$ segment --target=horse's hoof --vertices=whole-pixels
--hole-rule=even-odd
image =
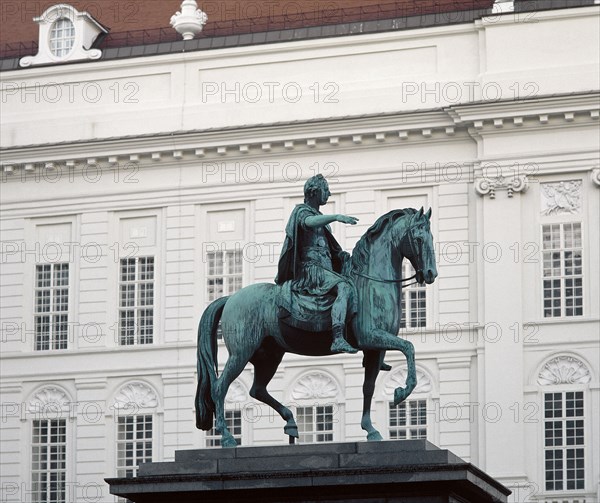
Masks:
[[[234,437],[233,436],[229,436],[227,437],[222,439],[221,442],[221,447],[224,448],[233,448],[237,447],[237,443]]]
[[[378,431],[368,432],[367,439],[369,441],[381,441],[384,439]]]
[[[297,426],[285,426],[284,429],[284,433],[290,436],[290,437],[299,438],[299,434]]]

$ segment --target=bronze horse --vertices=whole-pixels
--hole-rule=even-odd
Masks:
[[[250,396],[274,408],[286,422],[284,430],[292,442],[298,435],[298,428],[292,412],[268,393],[267,386],[286,352],[307,355],[330,355],[331,333],[317,333],[301,332],[282,325],[278,317],[277,299],[279,286],[267,283],[260,283],[243,288],[231,296],[218,299],[209,305],[202,316],[198,331],[198,384],[195,402],[197,428],[204,430],[212,429],[214,416],[223,447],[236,447],[236,441],[227,428],[224,411],[224,402],[229,387],[250,361],[255,366],[254,381],[250,391]],[[401,319],[401,294],[402,282],[413,278],[402,279],[402,260],[407,257],[416,271],[414,278],[420,283],[432,284],[437,276],[432,235],[430,229],[431,208],[426,214],[422,208],[393,210],[380,217],[361,238],[353,250],[350,277],[356,287],[358,311],[348,325],[348,341],[364,353],[365,380],[363,386],[363,413],[360,427],[367,432],[367,440],[382,440],[380,433],[372,426],[370,411],[377,375],[382,367],[385,350],[399,350],[406,356],[408,369],[406,386],[395,389],[393,402],[397,405],[407,398],[417,385],[413,343],[397,336]],[[229,356],[221,375],[217,377],[217,330],[219,319]]]

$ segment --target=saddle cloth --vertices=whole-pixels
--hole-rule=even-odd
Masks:
[[[320,296],[316,296],[299,293],[292,288],[293,280],[289,280],[280,286],[279,294],[277,304],[279,308],[278,314],[280,321],[286,324],[299,329],[311,332],[320,332],[332,330],[331,309],[336,297],[332,294],[327,294]]]

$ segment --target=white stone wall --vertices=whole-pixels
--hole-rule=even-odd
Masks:
[[[244,284],[273,281],[287,216],[301,197],[303,180],[318,171],[329,177],[333,196],[325,211],[354,215],[361,220],[355,227],[332,226],[341,244],[350,250],[376,217],[394,207],[430,205],[439,276],[427,292],[428,327],[401,334],[416,345],[419,374],[430,386],[414,397],[428,399],[428,440],[472,462],[514,489],[513,501],[545,501],[543,462],[543,390],[584,390],[585,407],[586,484],[577,496],[593,502],[598,493],[599,348],[598,343],[599,298],[598,81],[597,7],[500,16],[463,25],[233,49],[30,69],[2,74],[3,177],[2,182],[2,486],[5,501],[26,501],[30,490],[32,398],[48,385],[63,390],[69,443],[67,481],[76,501],[109,501],[103,478],[116,475],[116,398],[128,385],[152,391],[157,399],[141,408],[155,416],[155,460],[172,460],[175,450],[204,447],[204,434],[194,428],[196,324],[207,301],[205,251],[213,246],[241,246],[245,252]],[[576,179],[582,183],[579,217],[583,227],[584,316],[556,319],[542,317],[540,183]],[[287,355],[268,389],[280,401],[297,404],[336,403],[336,440],[361,440],[362,369],[360,356],[339,355],[321,359]],[[118,259],[130,253],[155,255],[155,344],[123,348],[114,337],[118,303]],[[68,319],[72,322],[68,351],[34,351],[33,302],[35,263],[51,261],[56,253],[68,258],[71,276]],[[235,406],[243,407],[243,443],[257,445],[287,442],[279,416],[248,397],[253,375],[250,365],[240,376]],[[590,372],[588,381],[541,386],[538,378],[548,360],[575,357]],[[309,372],[324,374],[336,390],[330,398],[297,400],[293,388]],[[249,83],[274,81],[302,89],[302,100],[275,98],[252,99]],[[378,378],[372,417],[385,436],[392,373]],[[529,189],[509,195],[505,184],[514,175],[529,177]],[[216,230],[219,218],[236,221],[236,235],[223,241]],[[481,180],[498,184],[494,200],[482,189]],[[401,355],[388,353],[386,359],[396,370],[404,364]],[[225,81],[231,90],[239,82],[240,98],[222,93]],[[219,360],[224,363],[227,351],[220,345]]]

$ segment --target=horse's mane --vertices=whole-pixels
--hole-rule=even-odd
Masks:
[[[397,219],[405,215],[417,213],[417,210],[410,208],[406,208],[402,209],[395,209],[379,217],[371,227],[365,232],[356,245],[352,254],[352,263],[355,269],[362,270],[367,267],[368,263],[369,251],[370,246],[375,238],[389,225],[393,224]]]

